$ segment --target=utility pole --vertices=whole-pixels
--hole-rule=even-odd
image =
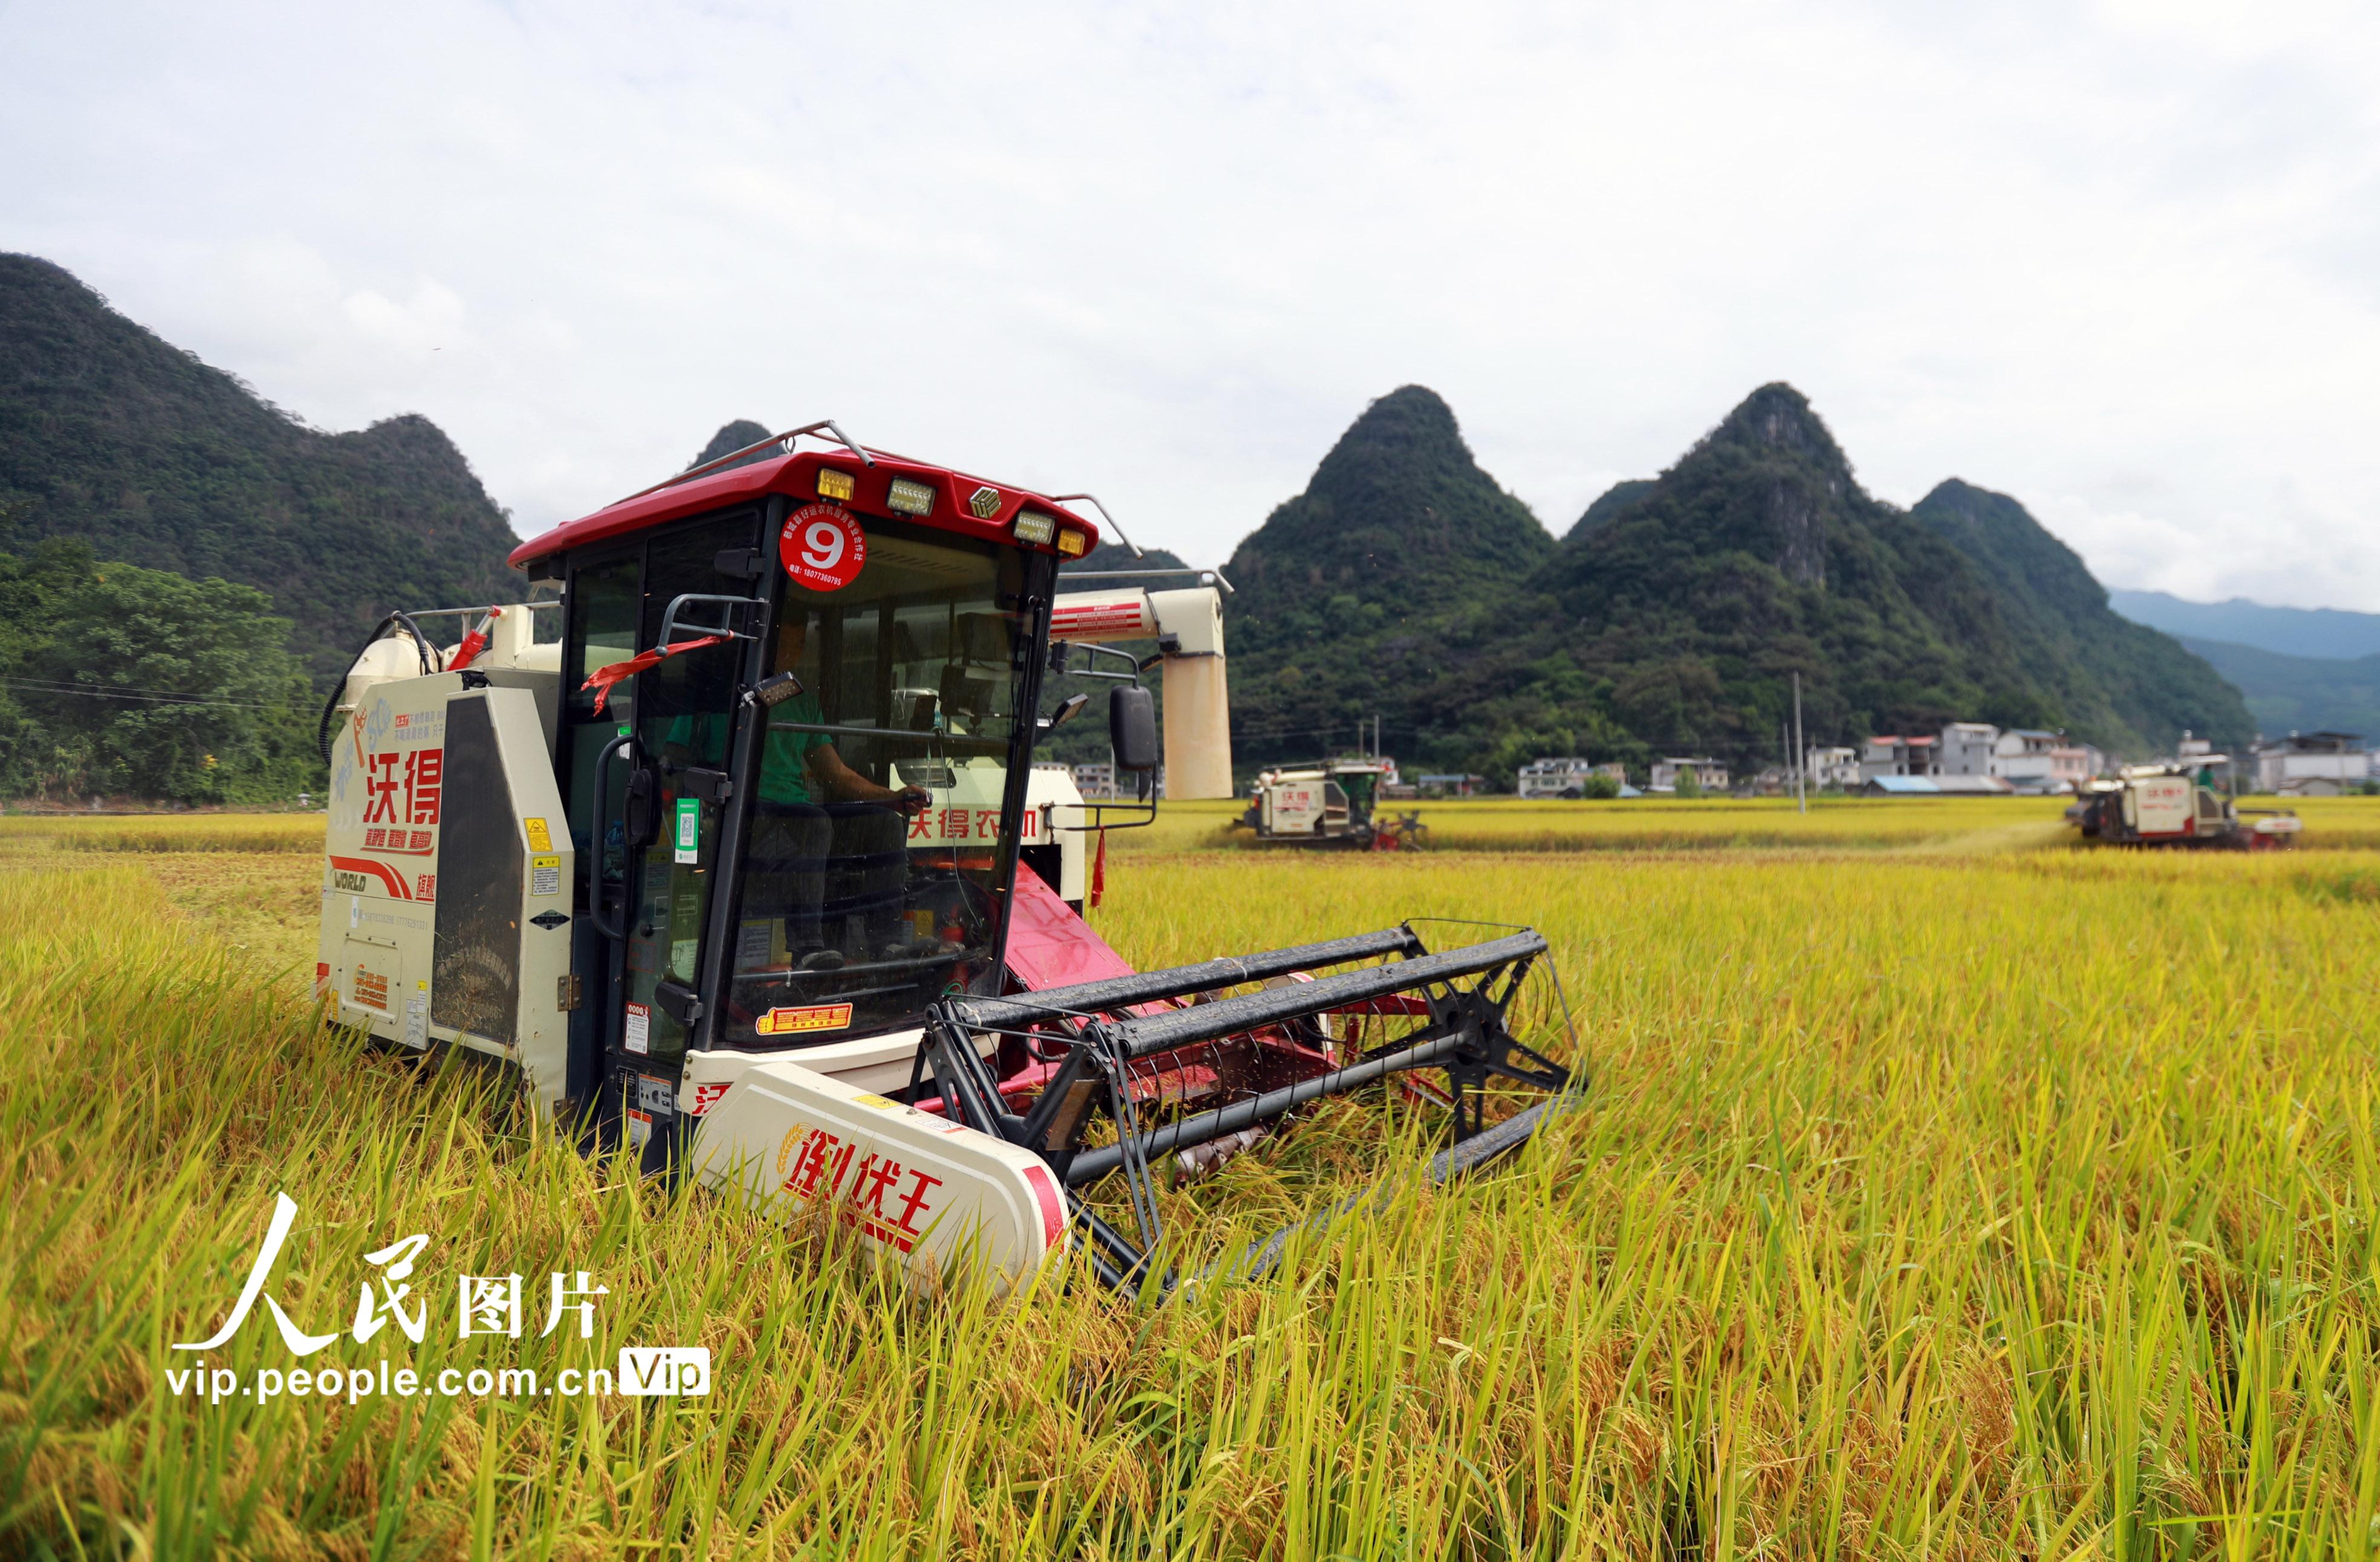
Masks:
[[[1800,673],[1796,671],[1792,673],[1793,707],[1794,770],[1799,812],[1806,814],[1806,748],[1803,727]]]

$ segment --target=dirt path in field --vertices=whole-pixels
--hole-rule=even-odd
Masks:
[[[1892,849],[1900,855],[1970,856],[2016,854],[2072,845],[2076,839],[2071,829],[2062,821],[2030,820],[1990,827],[1937,841],[1921,842]]]

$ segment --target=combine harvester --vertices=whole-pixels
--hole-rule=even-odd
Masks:
[[[2229,763],[2226,755],[2204,755],[2180,761],[2123,768],[2114,779],[2088,781],[2079,799],[2066,809],[2066,818],[2087,840],[2105,844],[2243,850],[2277,850],[2294,845],[2302,823],[2292,811],[2241,809],[2212,785],[2213,767]]]
[[[1261,843],[1379,851],[1419,850],[1427,844],[1427,828],[1414,812],[1385,818],[1378,809],[1379,787],[1395,770],[1392,759],[1366,756],[1326,760],[1313,766],[1268,769],[1257,775],[1245,812],[1227,826],[1230,829],[1248,829]]]
[[[460,643],[436,650],[414,614],[392,613],[363,648],[322,719],[333,783],[316,987],[342,1019],[398,1047],[457,1049],[512,1069],[534,1105],[599,1151],[635,1144],[648,1171],[678,1167],[782,1213],[821,1208],[919,1272],[972,1253],[1011,1277],[1078,1241],[1109,1284],[1160,1286],[1155,1171],[1206,1169],[1307,1104],[1395,1076],[1449,1108],[1453,1141],[1430,1168],[1446,1178],[1523,1143],[1572,1093],[1572,1073],[1510,1034],[1509,1006],[1548,947],[1533,930],[1435,951],[1410,926],[1136,974],[1080,919],[1085,836],[1148,822],[1156,804],[1085,805],[1062,768],[1033,766],[1037,738],[1088,704],[1053,679],[1105,680],[1114,757],[1148,798],[1157,735],[1138,659],[1094,640],[1154,632],[1167,619],[1168,737],[1216,747],[1223,729],[1220,611],[1187,592],[1057,597],[1058,564],[1096,546],[1094,524],[1057,500],[861,447],[824,422],[747,448],[522,544],[512,561],[559,598],[464,613]],[[1229,762],[1175,750],[1172,794],[1229,795]],[[1112,1177],[1108,1207],[1131,1210],[1129,1237],[1080,1199]],[[1500,1118],[1513,1086],[1548,1096]],[[1281,1252],[1279,1237],[1248,1257],[1257,1270]]]

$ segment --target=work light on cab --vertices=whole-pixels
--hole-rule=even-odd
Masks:
[[[1050,515],[1027,509],[1020,512],[1013,526],[1013,533],[1018,541],[1036,546],[1046,546],[1051,541],[1056,527],[1055,518]]]
[[[888,508],[900,514],[920,516],[929,515],[932,508],[933,490],[929,484],[908,478],[895,478],[891,480],[886,502]]]

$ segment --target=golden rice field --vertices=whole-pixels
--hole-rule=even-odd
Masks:
[[[1169,963],[1430,916],[1535,923],[1553,940],[1592,1087],[1586,1105],[1503,1168],[1449,1190],[1402,1189],[1383,1216],[1309,1245],[1274,1279],[1135,1308],[1052,1277],[1023,1299],[890,1292],[816,1235],[787,1235],[709,1195],[636,1181],[520,1120],[479,1075],[423,1073],[319,1029],[302,999],[317,872],[304,819],[0,820],[0,1553],[55,1556],[2073,1557],[2362,1557],[2380,1548],[2380,1148],[2375,1148],[2380,803],[2306,805],[2308,851],[2256,857],[2074,852],[2035,828],[2055,809],[2000,802],[1817,807],[1805,822],[1768,805],[1420,805],[1439,849],[1412,856],[1302,856],[1219,849],[1220,811],[1187,805],[1111,862],[1099,927],[1136,963]],[[419,1275],[451,1319],[455,1276],[587,1270],[605,1286],[595,1338],[338,1338],[316,1362],[558,1370],[638,1343],[708,1344],[717,1366],[707,1399],[304,1396],[212,1404],[169,1386],[238,1289],[280,1190],[301,1210],[270,1291],[310,1331],[346,1328],[368,1251],[424,1232]],[[1416,1160],[1424,1124],[1357,1099],[1169,1202],[1172,1225],[1209,1250],[1322,1198],[1359,1156]],[[209,1363],[247,1373],[292,1362],[272,1327],[255,1320]]]
[[[1790,800],[1621,801],[1423,800],[1386,804],[1383,814],[1417,814],[1432,850],[1540,853],[1785,849],[2008,851],[2070,846],[2073,833],[2061,821],[2065,799],[2005,797],[1940,799],[1837,798],[1813,798],[1805,814]],[[1281,849],[1226,827],[1245,808],[1242,802],[1167,803],[1150,828],[1113,833],[1111,850],[1180,850],[1217,846],[1269,853]],[[2364,798],[2310,798],[2286,804],[2305,820],[2304,844],[2310,850],[2380,849],[2380,809]],[[2251,798],[2244,807],[2277,806],[2271,798]]]

